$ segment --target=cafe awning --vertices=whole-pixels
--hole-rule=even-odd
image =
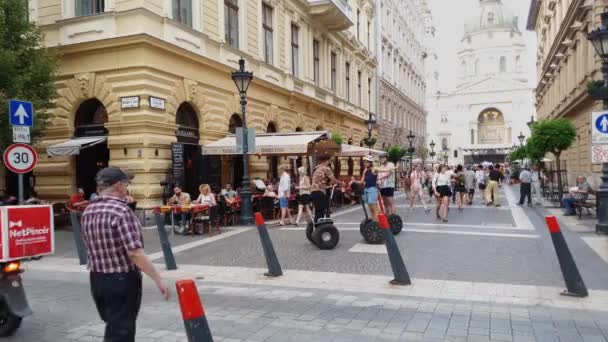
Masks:
[[[84,137],[74,138],[58,144],[52,145],[47,147],[47,155],[52,157],[53,156],[64,156],[79,155],[81,149],[96,145],[103,142],[107,141],[107,136],[97,136],[95,137]]]
[[[378,156],[386,154],[386,152],[379,150],[372,149],[358,146],[345,144],[341,144],[341,152],[339,155],[342,157],[362,157],[368,155]]]
[[[328,132],[291,132],[289,133],[270,133],[256,134],[255,141],[255,154],[264,155],[314,155],[317,149],[314,145],[323,142],[323,145],[331,144],[336,145],[334,149],[339,150],[338,146],[330,140]],[[237,148],[236,135],[229,135],[224,138],[206,145],[202,147],[202,155],[236,155],[242,153]]]

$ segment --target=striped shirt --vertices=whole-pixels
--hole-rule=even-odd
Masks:
[[[140,222],[124,200],[117,197],[104,195],[96,198],[84,211],[82,219],[82,234],[88,254],[88,267],[91,272],[106,273],[124,273],[138,270],[137,266],[133,263],[127,252],[143,248],[143,240]]]

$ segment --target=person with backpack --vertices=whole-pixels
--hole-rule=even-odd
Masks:
[[[465,181],[465,177],[463,171],[463,165],[458,165],[454,174],[453,179],[453,188],[455,192],[459,211],[463,211],[464,196],[466,192]]]

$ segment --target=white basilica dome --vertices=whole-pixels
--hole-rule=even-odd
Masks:
[[[492,31],[515,32],[520,33],[518,26],[518,17],[513,14],[508,8],[504,6],[501,0],[479,0],[480,4],[480,11],[476,14],[474,18],[465,24],[465,37],[482,32]]]

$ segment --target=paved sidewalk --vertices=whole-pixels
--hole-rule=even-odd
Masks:
[[[431,298],[420,296],[408,296],[305,288],[265,285],[238,285],[199,279],[198,283],[215,341],[427,341],[608,341],[608,311],[557,308],[541,305],[534,306]],[[6,341],[67,341],[100,341],[103,334],[103,326],[97,317],[89,293],[86,273],[35,271],[26,272],[26,286],[36,314],[27,318],[18,334]],[[174,298],[168,302],[163,302],[153,286],[146,280],[143,306],[138,323],[138,342],[186,341],[177,303]],[[46,282],[44,288],[36,287],[42,281]]]

